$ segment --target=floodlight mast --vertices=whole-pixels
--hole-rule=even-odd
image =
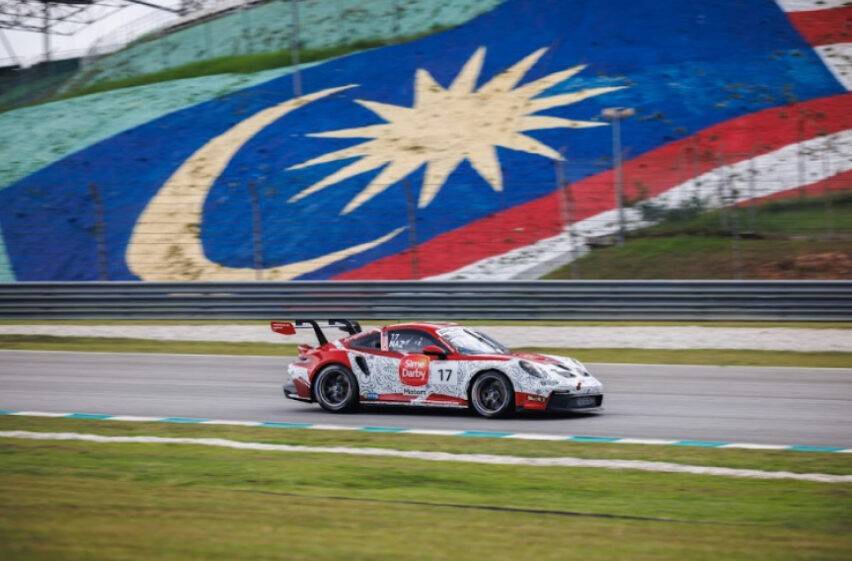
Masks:
[[[635,114],[635,109],[630,107],[611,107],[603,110],[601,115],[605,118],[612,121],[612,131],[613,161],[616,204],[618,216],[618,228],[617,237],[618,245],[625,244],[626,230],[624,207],[623,171],[622,166],[621,125],[621,120],[631,117]]]
[[[56,35],[70,36],[75,34],[86,27],[128,6],[139,5],[180,15],[184,14],[186,2],[182,0],[180,8],[174,8],[163,0],[0,0],[0,30],[24,31],[43,34],[43,55],[45,61],[50,61],[52,52],[51,43],[51,36]],[[21,60],[6,47],[18,65]]]

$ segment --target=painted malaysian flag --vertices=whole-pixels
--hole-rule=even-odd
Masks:
[[[410,43],[368,51],[330,61],[302,71],[303,97],[294,98],[290,75],[155,119],[58,161],[0,192],[0,225],[17,280],[109,278],[155,280],[506,278],[528,274],[582,237],[610,232],[615,225],[612,168],[612,126],[600,114],[607,107],[633,107],[637,115],[622,122],[627,195],[675,204],[699,192],[724,205],[756,195],[742,187],[726,199],[701,187],[721,170],[735,181],[747,170],[760,169],[763,196],[789,191],[849,185],[852,114],[849,25],[852,9],[840,1],[702,0],[668,3],[663,10],[655,0],[510,0],[461,27]],[[829,146],[829,163],[802,170],[794,155]],[[563,183],[571,186],[571,232],[566,232]]]

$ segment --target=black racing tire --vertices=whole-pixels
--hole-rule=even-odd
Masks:
[[[359,403],[359,388],[356,378],[349,369],[341,365],[331,365],[324,368],[317,376],[314,386],[314,398],[325,411],[337,413],[351,412],[357,408]]]
[[[515,410],[514,388],[511,382],[505,374],[497,371],[487,371],[478,375],[474,380],[470,390],[470,407],[478,414],[484,417],[493,418],[505,417]]]

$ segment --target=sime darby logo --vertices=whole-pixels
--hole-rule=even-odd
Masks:
[[[399,368],[399,377],[403,384],[410,386],[422,386],[427,384],[429,375],[429,357],[425,355],[408,355],[402,358]]]

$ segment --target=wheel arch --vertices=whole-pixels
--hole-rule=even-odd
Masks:
[[[329,359],[316,365],[313,370],[310,376],[310,396],[312,402],[317,402],[315,392],[316,382],[319,377],[319,375],[322,371],[331,366],[336,366],[341,367],[347,370],[351,373],[353,371],[350,365],[348,365],[342,361],[333,359]],[[357,391],[360,398],[360,386],[358,383],[357,377],[353,374],[355,381]]]
[[[508,381],[514,394],[516,391],[515,384],[507,372],[495,367],[487,367],[489,368],[484,368],[476,372],[469,378],[465,391],[465,396],[470,404],[472,396],[471,394],[473,386],[477,378],[487,373],[492,372],[498,373],[504,376]]]

